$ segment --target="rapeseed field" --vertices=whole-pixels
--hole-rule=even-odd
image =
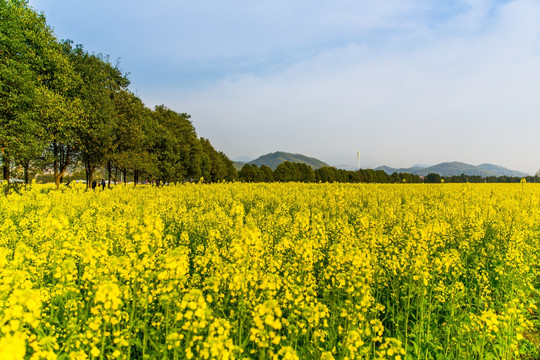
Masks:
[[[438,359],[532,359],[538,356],[538,306],[540,282],[540,185],[528,184],[347,185],[343,184],[248,184],[227,183],[207,185],[195,184],[162,187],[140,186],[88,191],[78,185],[55,192],[50,186],[35,186],[0,198],[0,359]]]

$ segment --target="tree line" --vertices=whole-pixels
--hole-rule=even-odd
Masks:
[[[464,174],[452,176],[446,176],[442,177],[438,174],[430,174],[426,177],[425,182],[433,182],[431,183],[441,182],[441,178],[444,183],[510,183],[531,182],[533,183],[540,182],[540,178],[538,175],[532,176],[521,177],[513,176],[489,176],[485,177],[477,175],[466,175]]]
[[[434,173],[429,173],[426,177],[408,173],[397,173],[387,174],[384,170],[362,169],[355,171],[340,169],[333,167],[324,167],[313,170],[308,164],[287,162],[283,162],[274,170],[265,165],[258,166],[253,164],[244,164],[238,174],[239,180],[245,182],[330,182],[353,183],[465,183],[501,183],[540,182],[540,176],[530,176],[523,178],[519,177],[501,176],[491,176],[485,177],[474,175],[467,175],[463,174],[454,176],[444,176]]]
[[[215,150],[208,139],[198,138],[188,114],[176,112],[162,105],[149,109],[128,87],[130,83],[127,74],[122,73],[117,62],[113,65],[108,56],[87,52],[82,45],[74,45],[71,41],[57,39],[42,13],[37,13],[25,0],[0,1],[0,145],[3,179],[9,183],[14,169],[21,169],[26,183],[34,173],[50,169],[58,187],[67,171],[77,165],[84,168],[88,185],[92,181],[98,168],[106,168],[110,181],[119,174],[131,173],[136,181],[142,177],[160,182],[174,182],[202,178],[206,181],[236,180],[237,174],[232,162],[224,153]]]
[[[244,164],[238,174],[240,181],[249,182],[332,182],[355,183],[423,183],[421,176],[407,173],[394,173],[390,175],[382,170],[362,169],[355,171],[340,169],[333,167],[324,167],[313,170],[309,165],[301,163],[283,162],[273,170],[269,167],[265,165],[258,166],[253,164]]]

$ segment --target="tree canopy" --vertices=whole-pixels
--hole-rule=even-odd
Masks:
[[[176,112],[163,105],[150,109],[129,89],[129,80],[117,64],[113,65],[108,56],[87,52],[82,45],[75,45],[69,40],[60,41],[46,22],[45,15],[36,12],[25,0],[0,1],[0,146],[4,180],[9,182],[12,169],[17,166],[23,166],[28,182],[28,172],[34,168],[52,171],[57,188],[68,169],[76,165],[84,167],[88,184],[92,183],[97,168],[106,168],[111,181],[120,171],[125,181],[127,173],[131,173],[137,182],[142,175],[147,180],[162,183],[204,179],[208,181],[234,180],[238,176],[232,164],[224,153],[216,151],[207,139],[199,139],[188,114]]]

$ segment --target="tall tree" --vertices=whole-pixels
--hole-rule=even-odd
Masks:
[[[260,178],[262,182],[272,182],[274,181],[273,172],[271,168],[269,166],[265,165],[261,165],[259,169],[260,169]]]
[[[91,54],[85,51],[82,45],[78,45],[70,50],[70,57],[76,71],[83,81],[78,89],[81,105],[81,112],[76,137],[87,176],[87,186],[93,181],[96,168],[104,163],[108,155],[114,147],[115,113],[115,107],[114,98],[119,91],[126,89],[129,84],[127,77],[123,75],[118,66],[114,66],[110,63],[108,58],[98,54]]]
[[[203,154],[203,177],[206,182],[216,182],[225,180],[230,181],[236,180],[238,178],[238,174],[232,162],[223,152],[219,152],[213,147],[208,139],[202,138],[201,137],[200,142],[202,146]]]
[[[276,181],[285,182],[299,181],[301,177],[301,173],[294,163],[286,161],[278,165],[273,174]]]
[[[45,80],[39,91],[40,95],[39,112],[40,124],[44,131],[48,144],[46,156],[53,166],[55,184],[58,190],[61,181],[69,166],[73,164],[77,159],[79,147],[77,136],[80,132],[80,120],[83,114],[82,109],[82,100],[79,96],[79,90],[82,86],[82,80],[79,73],[75,71],[73,64],[68,56],[72,50],[71,42],[66,41],[60,44],[54,43],[52,55],[43,64],[41,77]]]
[[[182,181],[186,179],[199,179],[201,175],[202,155],[203,151],[202,146],[198,139],[194,128],[190,120],[190,115],[183,113],[178,113],[162,105],[155,107],[153,114],[157,131],[153,149],[158,159],[158,172],[160,180],[166,182],[173,182]]]
[[[333,167],[331,167],[326,166],[315,170],[315,177],[317,181],[324,182],[333,182],[337,180],[337,175],[336,177],[337,169]]]
[[[430,173],[425,177],[424,181],[427,183],[440,183],[441,181],[441,177],[439,174],[435,173]]]
[[[144,174],[152,178],[157,176],[157,158],[156,154],[152,152],[156,135],[154,132],[154,125],[152,115],[152,111],[146,107],[139,98],[132,93],[126,90],[121,90],[116,95],[114,99],[116,104],[115,127],[113,131],[114,141],[107,158],[107,168],[109,175],[109,186],[111,180],[113,167],[121,170],[124,175],[124,182],[126,177],[126,172],[128,169],[139,175]]]
[[[3,177],[9,184],[12,161],[24,157],[28,157],[37,152],[41,144],[40,140],[39,127],[36,122],[35,111],[35,105],[39,80],[36,74],[36,69],[38,69],[41,49],[47,46],[43,43],[44,34],[50,33],[43,16],[37,14],[28,6],[27,1],[19,0],[10,0],[8,1],[0,1],[0,151],[2,156],[3,170]]]

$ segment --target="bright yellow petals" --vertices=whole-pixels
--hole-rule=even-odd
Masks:
[[[417,358],[519,358],[534,327],[533,319],[538,318],[538,280],[540,264],[540,188],[535,184],[385,184],[183,184],[158,188],[117,186],[111,191],[87,192],[80,186],[54,192],[50,186],[36,186],[0,198],[0,359],[96,359],[165,358],[196,359],[386,359],[399,360]]]

